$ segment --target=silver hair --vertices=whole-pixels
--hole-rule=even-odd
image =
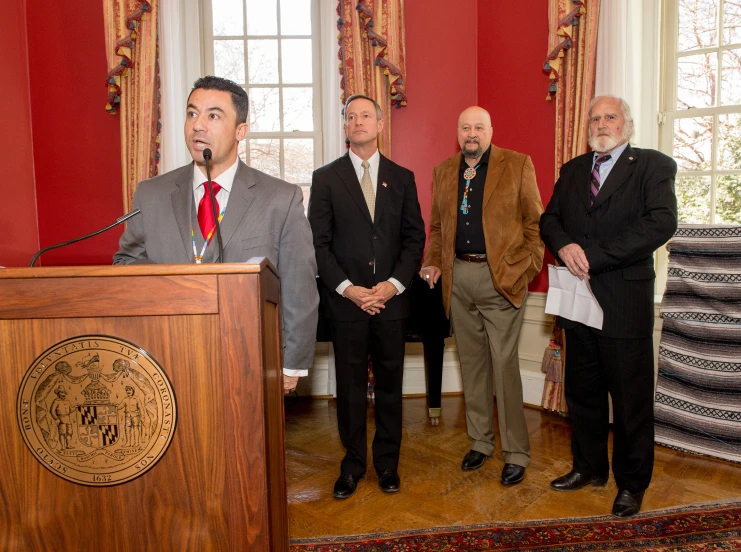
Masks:
[[[361,94],[354,94],[347,98],[343,111],[343,115],[346,120],[347,109],[351,102],[357,99],[365,99],[370,101],[374,105],[378,121],[382,119],[382,110],[379,104],[372,98],[368,96]]]
[[[618,102],[621,108],[622,114],[625,120],[625,127],[623,132],[624,138],[629,141],[634,137],[635,133],[634,122],[629,104],[623,99],[617,96],[609,94],[594,97],[589,104],[588,115],[588,119],[591,119],[592,108],[600,99],[611,99]]]

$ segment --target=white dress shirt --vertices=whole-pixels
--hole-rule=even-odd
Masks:
[[[239,160],[238,157],[234,164],[228,169],[216,178],[212,178],[212,182],[216,182],[222,187],[216,195],[216,199],[219,205],[221,211],[225,211],[238,166]],[[197,210],[201,200],[207,192],[207,186],[205,185],[207,178],[204,171],[194,162],[193,189],[193,193],[196,210]]]

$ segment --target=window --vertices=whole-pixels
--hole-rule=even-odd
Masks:
[[[313,170],[322,163],[322,150],[318,0],[203,0],[204,72],[233,80],[245,88],[250,98],[249,133],[239,149],[239,156],[249,165],[268,174],[302,186],[304,194],[304,206],[308,205],[309,188]]]
[[[680,222],[698,224],[741,224],[741,0],[671,0],[666,2],[665,14],[664,73],[663,105],[665,110],[660,117],[662,150],[677,160],[679,170],[676,183]]]

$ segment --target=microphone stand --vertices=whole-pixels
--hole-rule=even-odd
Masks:
[[[68,245],[93,237],[117,226],[140,213],[140,209],[136,209],[119,218],[112,224],[100,230],[65,242],[47,247],[42,249],[35,254],[28,267],[33,267],[36,261],[40,256],[42,254],[50,250],[62,247]]]
[[[212,156],[211,150],[207,148],[203,152],[204,161],[205,161],[208,190],[211,202],[211,208],[215,224],[218,246],[218,263],[223,263],[223,259],[224,255],[220,225],[218,218],[219,214],[216,209],[216,205],[210,173],[210,160]]]

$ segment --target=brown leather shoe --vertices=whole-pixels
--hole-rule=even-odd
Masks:
[[[612,512],[614,515],[622,517],[629,517],[637,514],[640,510],[645,491],[635,493],[631,493],[624,489],[619,491],[614,502]]]
[[[364,479],[364,475],[356,476],[349,474],[342,474],[335,483],[333,493],[333,497],[340,499],[348,498],[355,493],[358,483]]]
[[[609,476],[586,475],[573,470],[568,473],[553,480],[550,484],[551,488],[561,491],[566,491],[577,490],[589,485],[597,487],[602,487],[606,485]]]

